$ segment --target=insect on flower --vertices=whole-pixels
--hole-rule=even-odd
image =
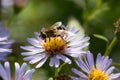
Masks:
[[[38,68],[42,66],[48,59],[50,56],[50,60],[49,64],[51,67],[56,66],[54,67],[59,67],[60,63],[60,59],[61,60],[66,63],[71,64],[71,61],[69,57],[67,56],[73,57],[77,57],[81,55],[81,54],[87,52],[82,49],[86,47],[89,45],[88,39],[89,41],[89,37],[85,37],[85,35],[84,34],[80,36],[79,35],[79,30],[76,30],[75,27],[68,27],[63,26],[61,22],[57,22],[49,28],[43,29],[42,29],[40,33],[36,32],[35,33],[35,37],[37,38],[28,38],[27,41],[32,45],[30,46],[21,46],[21,48],[28,51],[29,52],[22,52],[22,55],[25,56],[24,61],[29,61],[30,65],[31,64],[39,63],[36,66],[36,68]]]
[[[52,37],[63,37],[65,34],[67,37],[67,27],[66,27],[62,25],[62,22],[57,22],[50,27],[46,29],[44,28],[41,30],[39,38],[40,36],[43,40],[44,39]]]

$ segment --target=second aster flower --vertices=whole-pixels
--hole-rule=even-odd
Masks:
[[[110,68],[110,66],[112,62],[111,58],[110,60],[108,56],[107,57],[103,56],[100,55],[102,54],[98,54],[97,57],[96,63],[94,63],[94,61],[93,54],[89,52],[87,52],[87,53],[84,57],[83,55],[83,59],[79,58],[78,59],[77,61],[76,59],[76,64],[83,70],[81,71],[80,71],[74,68],[72,70],[74,73],[78,75],[78,77],[72,76],[71,78],[74,80],[116,80],[116,77],[117,79],[120,75],[120,73],[113,73],[113,72],[115,68],[116,67],[112,66]]]
[[[61,22],[58,22],[55,24],[50,28],[46,29],[42,29],[41,32],[42,33],[37,33],[36,31],[35,36],[37,38],[28,38],[27,41],[33,46],[21,46],[21,48],[28,51],[29,52],[23,52],[22,55],[25,56],[24,60],[27,61],[29,61],[30,64],[38,63],[36,67],[37,68],[41,67],[46,61],[50,56],[50,60],[49,65],[52,66],[59,67],[60,63],[60,59],[64,62],[70,64],[71,64],[71,60],[67,57],[69,56],[73,57],[77,57],[81,55],[81,53],[84,53],[83,48],[87,47],[90,44],[88,43],[89,37],[85,37],[84,35],[80,36],[79,35],[79,30],[76,30],[75,27],[66,27],[62,25],[61,26]]]
[[[2,63],[1,65],[0,63],[0,80],[32,80],[30,79],[31,77],[31,76],[35,71],[35,69],[31,69],[26,71],[27,67],[27,64],[25,63],[23,63],[20,67],[19,63],[15,62],[15,74],[12,78],[12,73],[11,75],[12,72],[10,67],[10,63],[9,62],[5,62],[3,67]]]

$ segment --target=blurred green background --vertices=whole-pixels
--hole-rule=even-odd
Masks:
[[[11,39],[15,40],[15,42],[12,47],[13,49],[13,53],[8,56],[9,60],[12,63],[16,61],[20,63],[24,62],[22,61],[23,57],[19,54],[23,51],[20,48],[21,45],[25,45],[28,44],[26,40],[26,38],[30,37],[34,37],[34,32],[39,32],[42,26],[43,27],[48,27],[58,21],[62,21],[64,25],[72,25],[77,27],[78,28],[88,36],[90,36],[90,44],[89,49],[96,57],[97,53],[101,53],[104,54],[106,48],[107,42],[92,35],[94,34],[98,34],[106,37],[110,43],[114,36],[115,28],[113,25],[113,23],[117,21],[119,19],[120,15],[120,0],[21,0],[21,3],[16,0],[13,1],[17,3],[10,5],[0,5],[0,18],[3,22],[5,27],[8,27],[11,35]],[[33,77],[40,76],[41,74],[41,79],[38,77],[39,78],[34,80],[46,80],[47,77],[52,75],[52,68],[46,64],[40,69],[40,73],[38,70]],[[114,63],[120,63],[120,43],[116,44],[118,45],[115,45],[110,55],[110,56],[113,60]],[[71,74],[70,68],[73,67],[75,65],[68,65],[71,66],[69,67],[66,72],[64,69],[66,69],[66,66],[65,66],[62,72],[65,72]],[[118,69],[117,71],[119,71],[120,68],[119,65],[117,65]]]

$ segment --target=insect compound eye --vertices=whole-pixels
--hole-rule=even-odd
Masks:
[[[41,35],[44,40],[47,36],[45,33],[41,32]]]

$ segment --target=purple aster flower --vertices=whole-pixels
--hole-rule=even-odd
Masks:
[[[9,36],[8,29],[4,28],[2,28],[2,23],[0,21],[0,61],[5,61],[6,60],[6,56],[10,53],[11,53],[12,50],[8,48],[12,47],[11,46],[11,44],[14,42],[11,40],[9,40]]]
[[[72,76],[71,78],[74,80],[116,80],[116,77],[117,79],[120,75],[120,73],[113,73],[113,72],[115,68],[116,67],[112,66],[110,68],[110,66],[112,62],[111,58],[110,60],[108,56],[107,57],[103,56],[100,55],[102,54],[98,54],[97,56],[96,63],[94,61],[93,54],[89,52],[87,53],[82,57],[81,58],[79,57],[76,61],[76,63],[78,66],[79,67],[83,70],[81,71],[80,71],[74,68],[72,70],[74,73],[78,75],[78,77]]]
[[[69,56],[73,57],[77,57],[81,55],[79,54],[86,52],[82,50],[90,44],[88,43],[89,37],[85,37],[84,35],[80,36],[79,35],[79,30],[76,30],[75,27],[69,28],[71,27],[60,26],[58,27],[53,27],[52,29],[50,28],[46,29],[42,29],[40,34],[36,32],[35,33],[35,37],[37,38],[28,38],[27,41],[33,46],[21,46],[21,48],[28,51],[29,52],[23,52],[22,55],[25,56],[24,60],[27,61],[29,61],[30,64],[38,63],[36,67],[37,68],[41,67],[46,61],[48,58],[49,56],[50,58],[50,60],[49,65],[52,66],[59,67],[60,63],[60,59],[61,60],[66,63],[71,64],[71,60],[67,57]],[[61,22],[57,22],[54,26],[58,25],[56,24],[61,24]]]
[[[11,75],[10,66],[9,62],[5,62],[3,67],[2,63],[1,65],[0,63],[0,78],[3,80],[32,80],[30,78],[33,73],[35,70],[33,69],[26,71],[27,64],[25,63],[24,62],[20,68],[20,65],[17,63],[15,63],[15,75],[12,79]]]

